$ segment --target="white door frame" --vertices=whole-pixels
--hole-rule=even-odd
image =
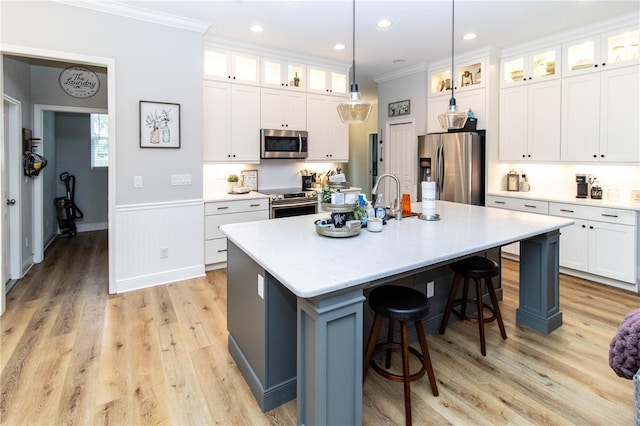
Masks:
[[[35,152],[43,156],[45,136],[43,132],[44,126],[44,112],[62,112],[83,113],[88,114],[95,113],[99,113],[103,114],[109,111],[101,108],[94,108],[52,105],[34,104],[33,125],[33,136],[41,140],[33,144]],[[44,200],[43,179],[36,179],[34,182],[34,208],[33,233],[34,263],[41,263],[44,259],[44,251],[45,247],[44,234]]]
[[[115,62],[114,58],[92,56],[74,53],[34,48],[26,46],[0,44],[0,54],[6,54],[50,60],[105,67],[107,71],[107,97],[109,121],[109,138],[108,193],[108,242],[109,264],[109,276],[108,293],[116,293],[115,249],[115,239],[116,231],[115,227],[116,185],[116,102],[116,87]],[[34,239],[40,238],[38,246],[34,240],[34,245],[43,251],[43,236],[42,221],[39,222],[40,232],[34,233]],[[34,190],[34,196],[39,198],[39,202],[42,203],[42,188],[40,191]],[[4,296],[6,284],[2,282],[0,290]],[[38,121],[34,114],[34,121]],[[34,135],[34,137],[41,137],[41,135]],[[40,213],[42,218],[42,209]]]

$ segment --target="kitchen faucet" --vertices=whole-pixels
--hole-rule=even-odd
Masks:
[[[400,201],[400,182],[398,178],[394,175],[389,173],[386,173],[379,176],[372,190],[372,198],[377,195],[377,191],[379,184],[383,178],[388,177],[393,178],[396,182],[396,189],[397,189],[396,193],[397,197],[395,201],[391,206],[390,211],[391,209],[391,216],[395,217],[398,221],[402,219],[400,204],[399,199]]]

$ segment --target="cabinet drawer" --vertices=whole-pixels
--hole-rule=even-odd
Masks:
[[[268,210],[262,210],[258,211],[243,212],[232,214],[221,214],[205,216],[205,240],[224,237],[224,234],[219,229],[220,226],[226,224],[246,222],[268,219],[269,217]]]
[[[636,225],[636,212],[629,210],[606,208],[579,205],[564,203],[555,203],[551,202],[549,208],[549,214],[556,216],[567,217],[611,223],[627,225]]]
[[[486,196],[486,207],[495,207],[505,209],[544,214],[549,214],[549,203],[545,201],[531,200],[497,196]]]
[[[205,203],[205,215],[213,215],[234,213],[241,212],[263,210],[268,210],[269,206],[269,202],[268,198],[262,198],[258,199],[252,199],[233,201],[226,201]]]
[[[205,264],[211,264],[221,262],[225,262],[227,259],[227,238],[218,238],[214,239],[205,241]]]

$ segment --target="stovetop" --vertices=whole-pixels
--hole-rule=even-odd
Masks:
[[[283,188],[261,189],[257,191],[263,194],[268,195],[271,201],[296,199],[315,198],[316,196],[315,192],[311,190],[302,190],[299,186],[294,188]]]

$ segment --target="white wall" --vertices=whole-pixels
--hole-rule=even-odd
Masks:
[[[369,154],[369,133],[378,133],[378,103],[373,103],[370,117],[367,123],[361,124],[353,124],[349,126],[349,163],[345,165],[345,169],[352,181],[353,186],[362,188],[364,193],[370,198],[370,191],[372,186],[370,182],[370,170],[371,170]]]
[[[175,238],[165,242],[174,256],[168,263],[159,258],[159,246],[150,254],[144,241],[124,238],[123,234],[117,234],[110,252],[116,254],[115,273],[117,281],[130,282],[135,278],[136,285],[145,286],[166,281],[166,276],[185,278],[204,271],[203,226],[203,215],[195,215],[191,212],[203,209],[192,203],[175,210],[179,215],[171,215],[172,221],[159,220],[153,223],[154,218],[163,217],[162,210],[172,208],[172,204],[184,206],[186,200],[201,200],[202,196],[202,33],[175,28],[48,1],[28,2],[0,2],[1,34],[2,45],[58,52],[68,55],[81,55],[112,59],[114,63],[115,85],[116,154],[115,191],[110,195],[115,201],[117,217],[118,207],[145,204],[153,205],[153,209],[127,210],[126,217],[137,223],[145,223],[148,232],[171,235]],[[141,100],[177,103],[181,104],[181,149],[140,149],[139,104]],[[190,174],[192,184],[187,186],[170,186],[170,174]],[[143,188],[133,188],[133,176],[143,176]],[[188,246],[198,248],[197,253],[179,248]],[[185,230],[183,223],[194,224]],[[172,228],[181,230],[174,233]]]

